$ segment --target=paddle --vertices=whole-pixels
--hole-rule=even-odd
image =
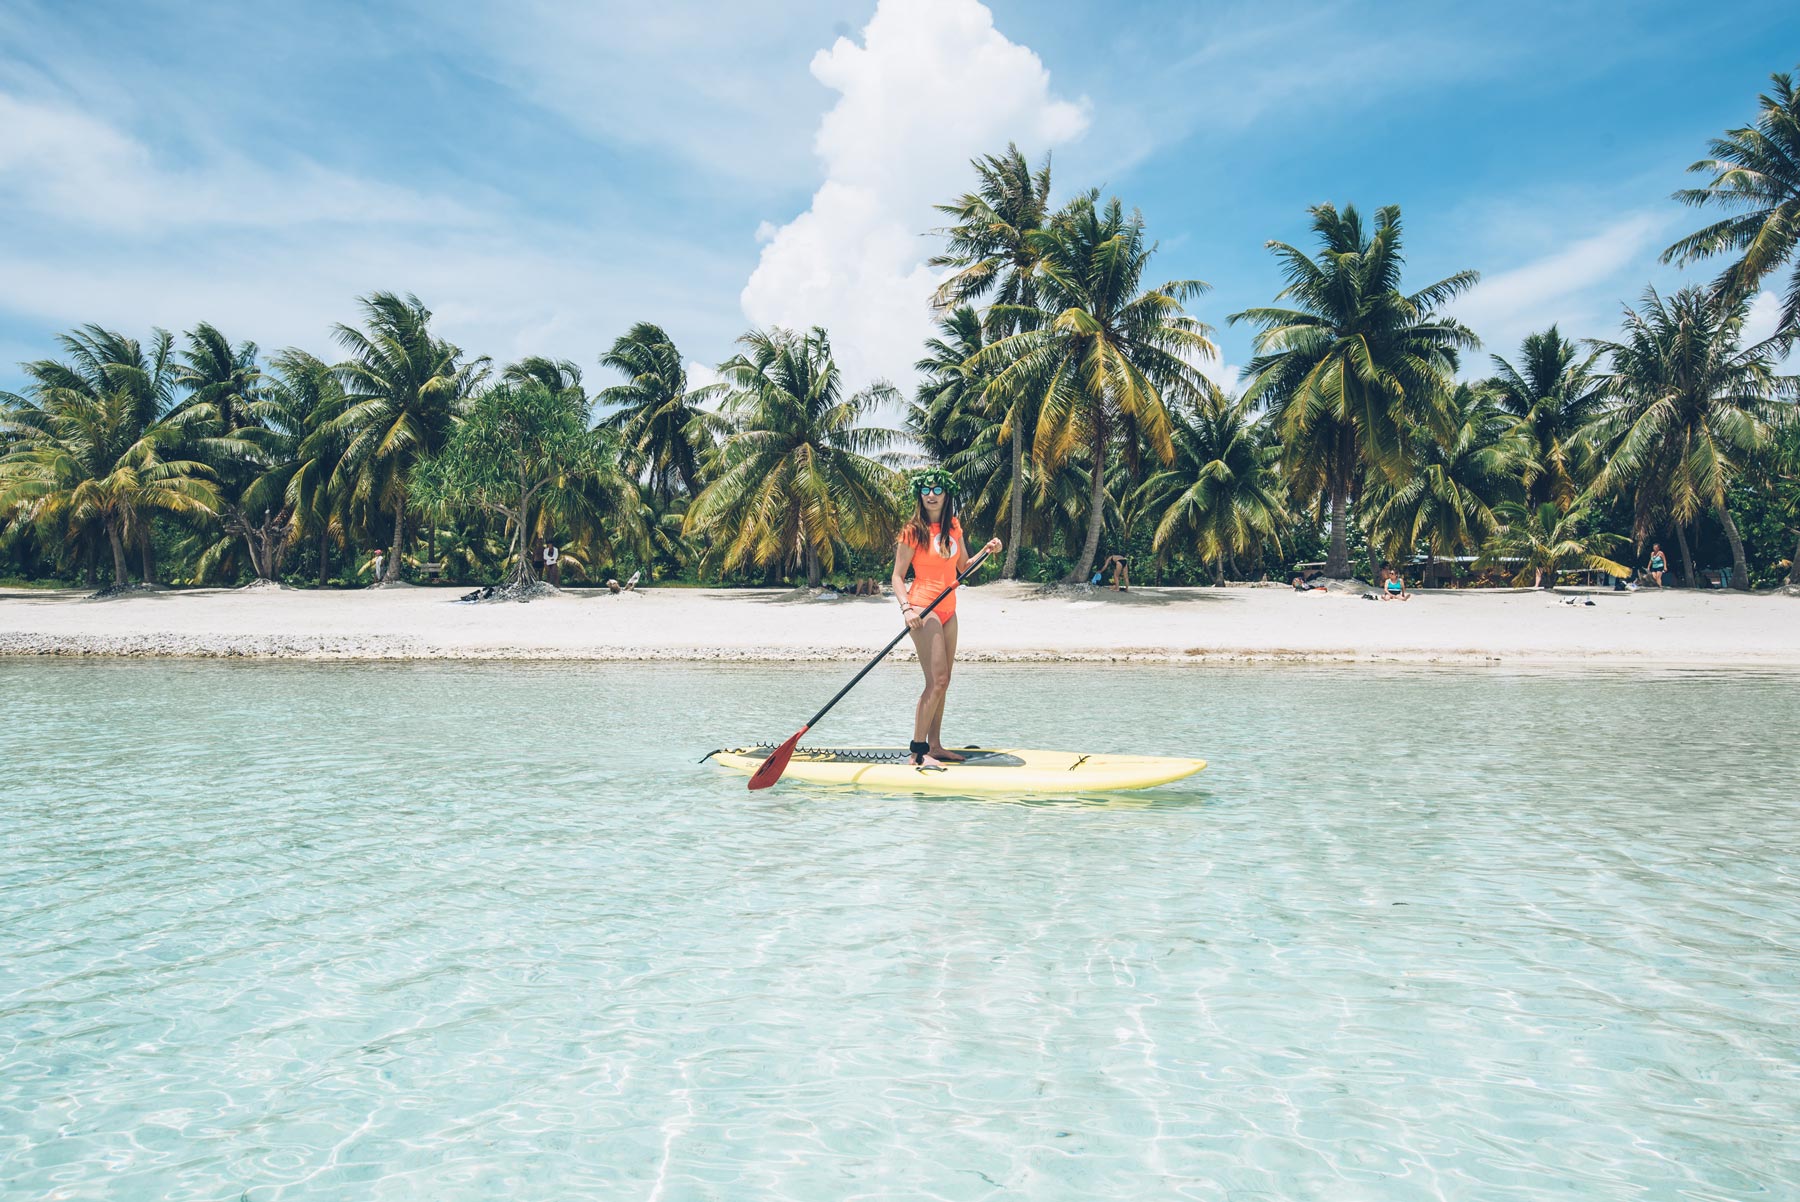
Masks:
[[[748,786],[751,791],[770,787],[779,780],[789,762],[800,739],[815,725],[878,664],[911,631],[909,626],[903,629],[796,733],[773,751],[751,777]],[[975,570],[988,554],[985,548],[973,557],[954,583],[943,590],[920,613],[921,621],[968,576]]]

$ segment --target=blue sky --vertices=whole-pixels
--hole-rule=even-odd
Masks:
[[[90,320],[137,334],[210,320],[232,338],[332,354],[330,323],[356,320],[355,296],[376,289],[417,292],[456,342],[502,361],[537,352],[575,359],[599,386],[598,354],[634,320],[662,323],[695,364],[716,364],[751,324],[826,324],[853,381],[888,375],[906,388],[927,320],[930,203],[968,187],[967,158],[1015,139],[1035,159],[1052,150],[1059,194],[1098,185],[1142,210],[1161,247],[1152,274],[1206,279],[1215,287],[1192,310],[1218,329],[1224,375],[1249,357],[1249,332],[1223,320],[1280,288],[1265,240],[1306,241],[1309,204],[1402,205],[1413,284],[1472,267],[1485,279],[1456,309],[1494,351],[1510,354],[1524,333],[1556,321],[1570,334],[1606,337],[1644,286],[1712,276],[1658,266],[1657,253],[1699,219],[1668,198],[1712,135],[1751,119],[1770,72],[1800,65],[1800,10],[1788,3],[1515,3],[1065,4],[962,0],[623,5],[546,3],[72,4],[9,0],[0,9],[0,389],[19,386],[18,361],[53,353],[53,333]]]

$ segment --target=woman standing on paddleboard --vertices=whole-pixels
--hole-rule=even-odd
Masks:
[[[941,722],[954,662],[957,639],[956,594],[952,590],[927,616],[922,613],[946,588],[953,588],[959,574],[967,567],[969,557],[957,511],[955,481],[948,472],[936,468],[912,474],[911,483],[916,502],[915,513],[899,534],[891,585],[901,604],[926,682],[916,708],[910,752],[912,764],[935,768],[964,758],[942,746]],[[984,548],[990,554],[1001,551],[1001,541],[994,537]],[[906,579],[909,568],[913,575],[910,587]]]

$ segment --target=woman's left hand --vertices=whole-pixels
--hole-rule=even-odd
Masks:
[[[998,536],[990,539],[983,549],[988,554],[998,554],[1002,549],[1002,543]]]

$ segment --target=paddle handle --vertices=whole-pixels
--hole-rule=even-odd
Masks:
[[[805,724],[802,733],[816,724],[876,666],[885,658],[910,631],[910,626],[904,628],[860,671]],[[921,621],[968,576],[975,571],[988,554],[985,547],[972,558],[953,584],[945,588],[920,613]]]

